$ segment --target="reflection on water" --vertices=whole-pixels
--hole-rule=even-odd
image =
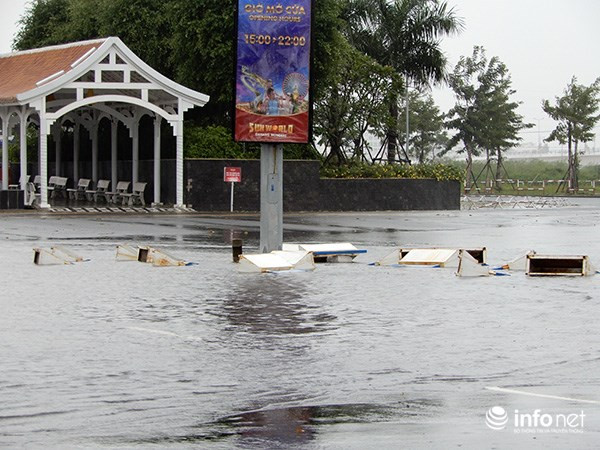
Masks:
[[[244,448],[287,448],[312,442],[324,428],[330,425],[387,422],[396,419],[410,411],[404,404],[398,407],[374,404],[351,404],[304,406],[299,406],[249,411],[222,418],[214,422],[198,425],[194,433],[178,436],[172,436],[135,441],[139,444],[149,443],[158,444],[187,442],[192,443],[223,441],[229,448],[233,446]]]
[[[299,281],[290,274],[266,274],[261,276],[243,275],[239,278],[239,282],[228,289],[227,294],[220,306],[220,310],[214,314],[226,317],[233,330],[270,335],[293,335],[320,332],[334,329],[333,323],[337,318],[333,315],[324,313],[318,307],[309,305],[307,300],[310,294],[306,284]]]
[[[225,425],[232,428],[242,439],[245,444],[268,442],[272,444],[297,444],[311,440],[315,433],[313,422],[318,411],[318,407],[293,407],[243,413],[235,416],[225,418],[218,422],[217,425]]]

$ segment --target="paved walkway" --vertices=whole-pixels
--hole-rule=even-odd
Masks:
[[[106,206],[102,207],[98,206],[54,206],[45,211],[53,213],[134,213],[173,213],[196,212],[193,208],[181,207],[176,208],[171,206],[171,207],[162,206],[158,207],[137,207],[125,206],[121,207],[117,206]]]

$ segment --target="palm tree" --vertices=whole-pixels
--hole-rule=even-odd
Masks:
[[[347,37],[355,47],[376,60],[379,64],[390,67],[412,84],[420,86],[433,82],[438,83],[445,80],[447,61],[440,47],[440,39],[445,36],[460,32],[463,28],[463,21],[455,15],[454,10],[448,7],[446,1],[434,0],[349,0],[345,13],[348,24]],[[397,153],[397,136],[399,109],[398,105],[401,92],[398,91],[389,105],[390,122],[387,133],[388,155],[388,162],[395,162]]]

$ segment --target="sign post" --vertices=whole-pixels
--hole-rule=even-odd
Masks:
[[[310,69],[312,0],[267,0],[257,3],[252,0],[237,0],[237,51],[235,101],[235,126],[234,139],[239,142],[261,142],[261,211],[260,250],[264,253],[282,248],[283,240],[283,143],[309,143],[310,127],[311,100],[309,94]]]
[[[234,184],[237,182],[241,182],[241,167],[224,167],[224,181],[232,183],[231,184],[230,207],[230,212],[234,212]]]

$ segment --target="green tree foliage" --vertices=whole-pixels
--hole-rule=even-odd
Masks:
[[[31,3],[26,12],[19,22],[21,27],[16,36],[13,46],[16,50],[20,50],[43,47],[49,45],[65,42],[66,41],[58,37],[66,31],[66,25],[68,21],[68,12],[69,0],[39,0]]]
[[[208,158],[241,159],[256,159],[260,157],[260,144],[244,143],[240,143],[234,142],[232,134],[228,128],[221,126],[210,126],[200,127],[191,122],[187,122],[184,128],[184,139],[185,145],[184,156],[187,158]],[[289,159],[318,159],[320,155],[310,146],[298,145],[284,145],[284,158]]]
[[[446,59],[440,45],[441,38],[458,32],[462,29],[462,22],[445,2],[436,0],[349,0],[344,14],[348,25],[346,30],[348,38],[352,44],[384,66],[390,67],[413,84],[419,86],[432,82],[436,83],[444,80],[446,73]],[[389,104],[390,126],[387,133],[388,153],[388,161],[395,161],[397,152],[398,108],[401,87],[396,92]]]
[[[485,152],[487,161],[489,166],[491,156],[497,156],[496,180],[499,176],[502,162],[502,152],[517,145],[521,139],[518,134],[521,129],[534,126],[523,122],[523,117],[516,112],[520,103],[509,100],[515,92],[512,88],[512,82],[507,67],[496,56],[488,60],[483,47],[475,46],[471,57],[461,57],[449,79],[449,83],[455,94],[456,104],[448,113],[447,127],[458,131],[449,140],[446,149],[451,149],[460,143],[462,147],[457,151],[466,153],[467,187],[471,186],[473,157]]]
[[[432,95],[415,90],[410,92],[409,97],[409,157],[413,157],[421,164],[434,159],[437,152],[442,152],[446,145],[448,138],[445,128],[444,115],[435,104]],[[406,127],[402,125],[406,123],[406,109],[403,109],[400,117],[398,135],[400,142],[406,142]]]
[[[179,82],[211,96],[210,102],[197,113],[201,114],[200,124],[217,124],[231,127],[233,109],[234,49],[235,36],[234,25],[235,12],[233,7],[218,0],[178,0],[169,2],[168,14],[172,21],[171,25],[173,29],[170,40],[166,44],[172,51],[171,59],[175,69],[175,79]]]
[[[227,128],[220,126],[214,126],[200,127],[187,124],[184,128],[185,158],[249,158],[256,157],[258,152],[251,148],[247,155],[245,149],[242,145],[234,142],[231,133]]]
[[[167,39],[172,33],[171,18],[168,13],[170,3],[157,0],[96,0],[92,2],[88,0],[35,0],[21,20],[21,28],[14,42],[14,47],[20,50],[70,42],[112,36],[118,36],[135,52],[158,71],[169,77],[173,76],[170,46]]]
[[[370,152],[366,136],[367,132],[381,132],[386,127],[388,99],[396,78],[393,71],[378,64],[370,58],[346,44],[339,48],[344,56],[328,89],[325,89],[315,105],[315,132],[320,138],[320,144],[324,146],[328,154],[328,162],[339,165],[346,162],[348,158],[362,160],[366,160],[366,153]]]
[[[550,141],[557,141],[562,144],[567,144],[568,152],[568,167],[567,178],[570,183],[570,188],[578,189],[578,172],[579,168],[578,153],[578,142],[590,142],[594,137],[593,129],[600,118],[598,113],[600,88],[600,77],[589,86],[578,84],[574,76],[564,92],[563,96],[555,98],[555,104],[551,105],[548,100],[543,100],[542,108],[550,117],[558,122],[557,126],[545,140]]]

